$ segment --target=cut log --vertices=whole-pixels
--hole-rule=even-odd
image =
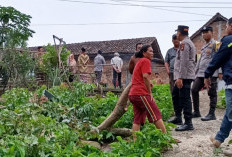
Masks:
[[[127,137],[132,135],[132,130],[127,128],[112,128],[110,129],[109,130],[109,131],[116,135],[121,136]]]
[[[128,97],[131,86],[131,82],[123,91],[114,109],[107,119],[105,120],[97,127],[99,131],[105,130],[109,130],[114,124],[114,123],[118,121],[126,111],[125,112],[125,108],[127,105]]]

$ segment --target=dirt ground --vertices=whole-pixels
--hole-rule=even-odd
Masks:
[[[195,130],[191,131],[179,132],[177,132],[173,130],[172,133],[173,137],[182,141],[182,143],[177,144],[179,145],[174,145],[172,149],[169,150],[163,154],[163,157],[212,157],[216,156],[223,157],[232,152],[232,143],[230,146],[228,143],[231,138],[232,140],[232,132],[229,137],[221,146],[221,148],[214,148],[209,140],[210,136],[215,136],[220,127],[224,112],[224,109],[216,109],[216,114],[217,120],[204,122],[199,118],[195,118],[193,119],[193,123]],[[201,115],[204,116],[208,114],[209,106],[209,99],[206,90],[200,92],[200,107]]]

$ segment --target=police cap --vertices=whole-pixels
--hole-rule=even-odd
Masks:
[[[206,32],[210,31],[213,32],[213,28],[210,26],[204,26],[201,30],[201,32]]]
[[[184,35],[188,35],[189,27],[184,25],[179,25],[176,31],[177,31]]]
[[[177,35],[175,34],[172,35],[172,40],[176,40],[177,39]]]

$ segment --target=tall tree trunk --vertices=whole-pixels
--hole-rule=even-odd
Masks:
[[[131,87],[131,82],[124,90],[119,98],[119,99],[113,111],[106,120],[104,120],[97,128],[100,130],[98,131],[104,130],[108,130],[112,127],[114,123],[118,121],[126,111],[125,110],[126,104],[127,106],[129,92]]]

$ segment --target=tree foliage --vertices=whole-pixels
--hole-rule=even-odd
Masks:
[[[34,31],[28,28],[30,24],[30,22],[31,16],[20,12],[12,7],[2,7],[1,5],[0,10],[0,30],[1,28],[0,34],[1,38],[0,43],[1,47],[18,47],[25,46],[25,42],[27,41],[29,37],[32,37],[32,35],[34,32]]]

